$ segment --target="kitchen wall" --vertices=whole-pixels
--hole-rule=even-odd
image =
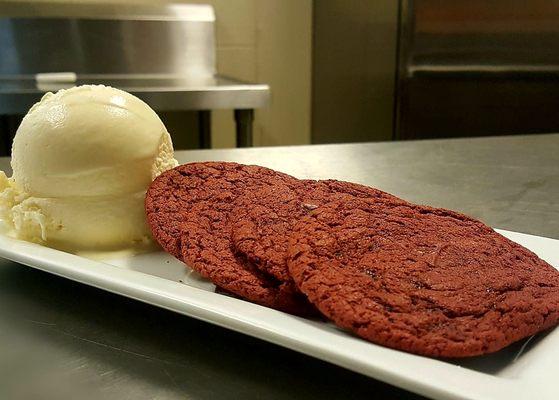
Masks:
[[[269,83],[272,89],[272,98],[270,107],[256,112],[254,145],[281,145],[310,143],[311,67],[312,0],[212,0],[207,2],[215,6],[218,22],[217,26],[218,56],[218,71],[223,74],[256,82]],[[216,132],[228,132],[215,140],[218,145],[233,146],[231,115],[220,112],[214,119]]]
[[[236,78],[270,85],[272,90],[271,104],[268,108],[256,111],[254,127],[254,144],[258,146],[303,144],[310,143],[311,67],[312,0],[177,0],[176,2],[213,4],[217,18],[217,55],[218,73]],[[234,121],[232,111],[221,110],[213,113],[212,120],[213,147],[235,147]],[[169,2],[165,0],[116,0],[111,3],[135,2],[155,4]],[[79,3],[103,3],[107,1],[91,0],[58,0],[56,1]],[[174,116],[173,126],[181,126]],[[191,132],[181,132],[180,135],[187,135]]]

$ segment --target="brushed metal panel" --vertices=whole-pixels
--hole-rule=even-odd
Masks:
[[[397,137],[404,139],[559,132],[559,115],[555,111],[559,104],[559,0],[534,0],[529,2],[518,0],[414,0],[402,0],[398,97]]]
[[[0,78],[28,75],[45,72],[71,71],[80,74],[146,74],[208,76],[215,74],[215,42],[213,22],[205,21],[106,20],[50,18],[1,18],[0,23]]]

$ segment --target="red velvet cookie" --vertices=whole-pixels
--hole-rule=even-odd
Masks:
[[[514,342],[557,324],[559,319],[559,272],[527,249],[507,239],[479,221],[451,211],[397,202],[348,198],[321,206],[295,224],[289,243],[288,256],[289,270],[298,287],[319,310],[341,327],[349,329],[367,340],[393,348],[434,357],[466,357],[494,352]]]
[[[263,186],[254,190],[246,191],[237,197],[232,213],[232,238],[236,251],[244,255],[259,269],[283,282],[292,281],[287,266],[287,240],[293,225],[301,218],[319,206],[348,195],[372,199],[383,198],[395,201],[403,201],[389,194],[373,188],[353,183],[330,180],[319,181],[309,180],[302,180],[294,184],[282,187],[280,191],[276,187]]]
[[[154,237],[165,250],[182,260],[195,270],[218,286],[243,298],[262,305],[298,314],[305,314],[314,309],[302,294],[298,292],[292,283],[284,284],[256,269],[250,262],[235,256],[230,239],[229,213],[237,196],[245,190],[253,190],[262,185],[277,188],[294,184],[298,181],[290,176],[262,167],[222,162],[207,162],[181,165],[160,175],[151,185],[146,196],[146,208],[147,220]]]

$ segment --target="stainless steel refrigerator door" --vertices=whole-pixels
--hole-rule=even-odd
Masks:
[[[403,139],[555,132],[559,131],[559,115],[556,111],[559,104],[559,1],[539,0],[528,1],[514,0],[403,0],[401,4],[399,68],[397,99],[396,137]]]

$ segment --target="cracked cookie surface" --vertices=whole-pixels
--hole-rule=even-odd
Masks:
[[[279,188],[297,183],[297,178],[262,167],[223,162],[203,162],[182,165],[165,172],[155,179],[150,187],[146,196],[146,216],[154,237],[166,251],[185,262],[195,270],[218,286],[243,298],[262,305],[297,314],[311,313],[314,309],[292,283],[287,284],[280,282],[256,269],[249,261],[235,255],[231,244],[229,215],[236,197],[245,190],[253,190],[260,186]]]
[[[258,268],[266,273],[283,282],[292,281],[287,265],[287,241],[294,223],[321,205],[342,198],[347,195],[368,198],[384,198],[399,201],[396,197],[377,189],[353,183],[333,180],[316,181],[312,180],[301,180],[293,184],[284,186],[280,189],[268,186],[264,186],[248,191],[237,197],[232,213],[232,240],[236,250],[241,253]]]
[[[289,270],[299,288],[319,310],[337,324],[370,341],[393,348],[435,357],[466,357],[494,352],[514,342],[557,324],[559,319],[559,272],[527,249],[505,238],[481,222],[452,211],[404,203],[382,202],[353,198],[333,202],[315,209],[295,225],[289,241],[288,256]]]

